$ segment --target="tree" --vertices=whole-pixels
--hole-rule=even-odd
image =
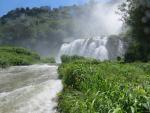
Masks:
[[[129,46],[128,50],[125,56],[126,61],[136,61],[134,60],[146,61],[150,60],[150,1],[148,0],[126,0],[126,2],[121,5],[120,10],[122,15],[122,19],[129,27],[130,28],[128,32],[131,37],[132,37],[132,41]]]

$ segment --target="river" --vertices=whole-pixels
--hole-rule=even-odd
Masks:
[[[0,69],[0,113],[57,113],[57,94],[61,91],[63,87],[61,82],[62,81],[58,79],[57,66],[44,64],[45,65],[41,65],[21,66],[14,66],[4,69]]]

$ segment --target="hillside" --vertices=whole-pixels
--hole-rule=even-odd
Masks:
[[[65,21],[68,19],[65,14],[61,15],[59,10],[59,12],[58,13],[57,9],[49,10],[51,9],[35,8],[31,9],[27,8],[26,9],[22,8],[16,8],[18,9],[8,12],[8,14],[0,18],[0,44],[3,45],[10,45],[21,46],[25,47],[30,48],[37,51],[38,52],[43,55],[46,55],[55,48],[56,49],[60,48],[57,46],[60,45],[62,42],[63,38],[67,36],[68,34],[62,29],[69,23]],[[63,20],[62,18],[63,15]]]
[[[38,54],[27,49],[18,47],[11,47],[5,46],[1,46],[0,49],[0,67],[5,67],[15,65],[28,65],[36,63],[41,62],[40,57]]]
[[[81,37],[81,36],[86,33],[82,33],[82,31],[83,27],[86,28],[88,27],[84,26],[80,26],[81,24],[82,23],[77,20],[83,18],[84,15],[89,13],[88,7],[89,9],[90,5],[91,4],[86,4],[82,6],[75,6],[77,5],[64,7],[55,8],[51,8],[47,6],[38,8],[33,8],[31,9],[27,7],[28,8],[18,8],[9,12],[5,15],[0,18],[0,45],[12,45],[25,47],[36,51],[42,55],[48,55],[55,56],[57,53],[60,47],[63,42],[69,39],[69,40],[73,39],[70,37]]]

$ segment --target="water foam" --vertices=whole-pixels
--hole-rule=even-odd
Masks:
[[[87,57],[98,59],[104,61],[102,60],[107,60],[116,58],[118,56],[122,56],[123,52],[124,53],[123,47],[123,43],[118,37],[112,38],[113,37],[108,37],[104,36],[106,37],[98,37],[83,39],[78,39],[73,41],[69,43],[65,43],[61,46],[60,51],[58,55],[58,60],[57,58],[58,63],[62,62],[60,61],[60,57],[63,55],[71,55],[69,56],[75,55]]]
[[[61,82],[62,81],[52,77],[50,76],[54,76],[53,74],[57,73],[57,66],[41,65],[35,65],[31,66],[24,66],[18,67],[20,66],[14,67],[12,67],[3,71],[3,74],[8,75],[6,77],[7,78],[11,77],[9,78],[13,79],[19,76],[23,77],[24,79],[22,79],[23,84],[20,84],[20,82],[16,83],[14,83],[14,87],[11,81],[8,81],[11,79],[4,79],[3,86],[5,87],[6,83],[10,84],[10,86],[8,86],[12,88],[3,88],[3,90],[0,94],[0,112],[3,113],[56,113],[57,111],[56,106],[57,108],[57,94],[61,91],[63,87]],[[27,77],[27,79],[26,80],[25,77],[29,72],[31,77]],[[33,81],[29,79],[33,79],[33,75],[35,78]],[[1,77],[0,76],[0,81],[3,77],[5,76]],[[39,74],[35,76],[35,73],[37,73]],[[20,86],[22,87],[18,87],[18,85]],[[1,76],[2,74],[2,73],[0,73]],[[44,78],[46,77],[47,79]],[[23,72],[23,76],[22,74]]]

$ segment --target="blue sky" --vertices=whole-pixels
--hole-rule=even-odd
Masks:
[[[9,11],[18,7],[34,7],[47,6],[56,7],[69,5],[78,4],[82,4],[88,1],[89,0],[0,0],[0,16],[4,15],[5,14]],[[110,0],[97,0],[103,2],[109,1]]]

